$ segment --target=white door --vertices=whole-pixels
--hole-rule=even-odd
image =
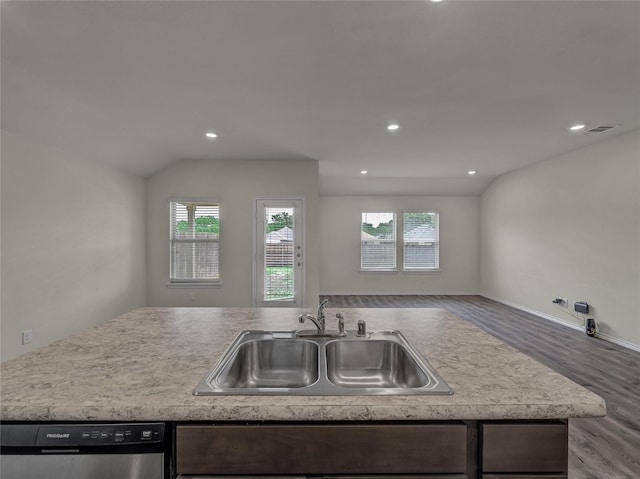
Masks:
[[[256,234],[255,240],[256,248],[254,273],[255,293],[255,304],[259,307],[266,307],[270,306],[279,307],[302,307],[304,261],[303,232],[304,234],[303,199],[257,199],[256,204]]]

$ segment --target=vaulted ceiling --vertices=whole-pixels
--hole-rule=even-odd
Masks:
[[[318,159],[323,194],[480,194],[495,176],[640,127],[640,1],[446,1],[252,1],[90,1],[2,2],[1,22],[2,128],[92,161],[101,161],[146,177],[179,159]],[[567,129],[576,122],[587,122],[587,130],[603,125],[615,127],[600,133],[572,133]],[[207,130],[218,133],[215,141],[205,138]],[[401,127],[393,133],[386,129],[392,121]]]

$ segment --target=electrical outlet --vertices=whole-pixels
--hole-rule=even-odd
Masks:
[[[567,298],[561,298],[562,302],[561,304],[567,307],[569,306],[569,302]]]
[[[32,330],[26,330],[22,332],[22,344],[24,345],[28,344],[32,342],[32,338],[33,332]]]
[[[578,301],[574,302],[574,311],[579,312],[577,313],[588,314],[589,312],[589,305],[587,302],[581,301]]]

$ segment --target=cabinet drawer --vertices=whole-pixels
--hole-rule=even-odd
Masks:
[[[468,476],[463,474],[438,474],[434,475],[430,474],[428,475],[412,475],[408,476],[404,475],[365,476],[356,476],[352,477],[348,476],[230,476],[208,475],[178,475],[176,479],[468,479]],[[535,476],[533,479],[540,477],[547,479],[555,479],[560,476]]]
[[[538,473],[559,473],[560,477],[567,474],[568,444],[568,425],[559,421],[541,424],[483,424],[482,429],[482,468],[483,472],[503,473],[507,472]],[[493,476],[485,474],[483,478],[487,479]]]
[[[463,423],[446,423],[434,425],[407,424],[395,425],[335,425],[329,424],[307,425],[181,425],[176,428],[176,465],[178,474],[242,475],[319,474],[380,474],[465,473],[467,456],[466,427]]]
[[[373,476],[315,476],[238,476],[203,475],[179,475],[176,479],[468,479],[467,475],[463,474],[430,474],[428,475],[395,475]],[[555,479],[560,476],[543,476],[545,479]],[[532,479],[535,479],[542,476],[536,476]]]

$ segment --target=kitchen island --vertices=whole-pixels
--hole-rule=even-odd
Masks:
[[[347,426],[362,423],[398,426],[404,424],[429,425],[434,427],[463,425],[468,463],[465,475],[447,477],[493,477],[479,470],[489,459],[489,441],[496,441],[496,448],[513,443],[511,433],[504,435],[504,427],[529,425],[536,443],[549,439],[539,427],[548,426],[554,437],[560,425],[566,441],[566,422],[572,417],[602,417],[606,411],[602,398],[446,311],[438,309],[349,309],[345,314],[346,329],[354,329],[358,320],[365,320],[369,331],[399,329],[453,389],[453,395],[376,396],[193,396],[192,391],[241,330],[290,330],[300,328],[296,316],[302,311],[280,308],[263,309],[223,308],[140,308],[98,326],[2,364],[0,413],[2,421],[167,421],[177,425],[178,441],[189,437],[189,428],[206,424],[267,422],[291,425],[323,425],[334,423]],[[338,310],[327,309],[327,329],[335,328],[334,315]],[[565,472],[552,477],[566,477],[566,455],[565,451]],[[245,470],[232,473],[253,474],[258,472]],[[321,468],[309,473],[324,473]],[[294,470],[279,473],[302,473]],[[195,473],[185,469],[184,474]]]

